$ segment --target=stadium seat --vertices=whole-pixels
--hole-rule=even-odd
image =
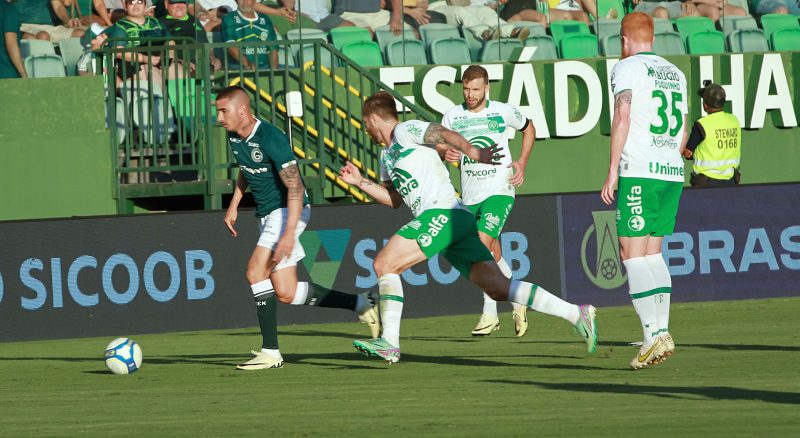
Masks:
[[[392,66],[411,65],[426,65],[428,62],[424,44],[421,40],[411,39],[413,40],[397,40],[390,42],[386,45],[384,53],[386,58],[387,64]]]
[[[800,22],[798,22],[798,17],[793,15],[775,14],[767,14],[761,16],[761,25],[767,39],[771,41],[774,32],[784,29],[800,29]]]
[[[197,93],[198,85],[193,77],[186,79],[171,79],[167,81],[167,94],[174,113],[177,119],[181,119],[183,127],[190,132],[194,132],[196,115],[198,109],[205,115],[203,105],[197,106]],[[203,88],[202,82],[199,86],[202,91]]]
[[[446,38],[433,41],[430,46],[430,59],[433,64],[468,64],[472,62],[469,50],[468,43],[462,38]]]
[[[474,34],[471,27],[469,28],[462,28],[463,32],[464,38],[467,42],[469,47],[470,53],[472,59],[479,59],[483,46],[485,41],[481,39],[477,39]]]
[[[73,76],[77,75],[77,62],[84,52],[84,48],[79,38],[73,37],[71,38],[67,38],[62,40],[58,43],[61,56],[65,66],[67,75],[69,76]]]
[[[581,34],[591,34],[589,27],[583,22],[571,20],[562,20],[550,23],[550,28],[551,34],[556,45],[560,47],[560,42],[563,37],[567,35],[576,33]]]
[[[710,31],[715,31],[716,29],[713,22],[708,17],[692,16],[685,17],[681,17],[676,20],[676,27],[684,42],[687,43],[689,35],[699,32]]]
[[[299,28],[295,29],[290,29],[286,34],[286,40],[294,41],[301,40],[308,40],[319,39],[325,42],[328,42],[327,35],[325,32],[319,29],[311,28]],[[295,56],[300,50],[300,44],[296,45],[291,45],[293,53]]]
[[[24,58],[24,66],[29,77],[34,78],[66,77],[64,64],[60,56],[53,54],[44,54],[40,55],[35,55]]]
[[[386,46],[391,42],[405,39],[406,40],[417,40],[417,37],[410,26],[405,25],[403,34],[399,35],[395,35],[390,29],[391,28],[387,25],[375,28],[375,37],[382,51],[385,50]]]
[[[433,41],[450,38],[461,38],[461,34],[456,26],[450,24],[440,23],[429,23],[419,27],[419,32],[426,47],[430,47]]]
[[[514,27],[527,28],[529,29],[531,35],[546,35],[546,30],[545,26],[541,25],[542,24],[536,22],[522,21],[516,21],[511,23]]]
[[[779,51],[795,51],[800,50],[800,29],[781,29],[773,33],[770,39],[770,43],[772,50]]]
[[[295,59],[295,56],[292,46],[278,46],[277,51],[278,60],[278,64],[282,66],[296,67],[297,63]]]
[[[626,13],[625,11],[624,0],[597,0],[597,13],[598,17],[593,17],[597,20],[604,19],[604,18],[621,20]],[[611,12],[611,10],[615,10],[615,12]]]
[[[297,59],[298,65],[302,63],[303,65],[311,61],[316,61],[317,64],[330,68],[335,64],[335,58],[332,52],[323,46],[320,46],[320,59],[315,59],[315,45],[303,45],[302,51],[298,52]]]
[[[714,30],[715,31],[701,31],[692,33],[688,35],[687,45],[688,53],[690,54],[699,55],[720,54],[725,53],[725,38],[722,32]]]
[[[665,32],[674,32],[675,29],[671,20],[662,18],[654,18],[654,34]]]
[[[744,28],[733,31],[727,38],[729,47],[731,52],[741,53],[742,52],[764,52],[769,51],[769,47],[761,29]]]
[[[339,27],[331,29],[330,35],[333,45],[339,50],[341,50],[343,46],[349,43],[363,41],[371,41],[372,39],[370,32],[366,28],[354,27]]]
[[[32,39],[22,39],[20,42],[20,53],[22,58],[26,58],[30,56],[43,55],[56,55],[54,47],[52,43],[48,41]]]
[[[742,29],[758,29],[758,26],[755,20],[752,16],[726,16],[724,20],[723,30],[726,36],[730,35],[734,31]]]
[[[553,60],[558,58],[556,47],[552,37],[544,35],[544,36],[537,35],[535,36],[530,36],[526,39],[525,44],[526,47],[536,47],[537,49],[531,59],[534,60]]]
[[[572,59],[596,57],[598,56],[598,41],[596,36],[583,34],[575,34],[564,36],[561,40],[560,45],[561,59]]]
[[[492,40],[486,42],[482,50],[480,58],[480,62],[489,62],[506,61],[510,60],[512,52],[516,48],[520,48],[524,47],[523,42],[516,39],[501,39],[499,40]]]
[[[610,35],[619,35],[621,28],[621,20],[615,19],[611,19],[601,18],[593,23],[595,33],[601,41],[606,37]]]
[[[370,41],[355,41],[342,46],[340,49],[344,55],[348,57],[354,62],[362,67],[383,66],[384,64],[380,48],[376,42]]]
[[[161,95],[148,95],[145,93],[138,93],[138,98],[134,98],[133,103],[133,119],[134,123],[138,128],[144,142],[151,144],[158,144],[165,143],[168,139],[170,134],[175,131],[175,127],[173,119],[172,108],[165,100],[165,97]]]
[[[682,55],[686,53],[685,47],[680,35],[674,31],[667,31],[665,32],[656,33],[653,48],[655,53],[661,56],[678,55]]]
[[[604,56],[611,57],[617,57],[621,56],[621,34],[611,34],[613,35],[608,35],[602,38],[601,43],[601,49]]]

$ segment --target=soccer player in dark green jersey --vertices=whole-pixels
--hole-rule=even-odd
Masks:
[[[298,166],[286,135],[273,125],[251,115],[249,96],[240,87],[229,87],[218,94],[216,102],[217,119],[229,133],[229,145],[239,168],[239,173],[231,202],[223,220],[233,236],[238,236],[234,227],[238,214],[238,206],[247,187],[251,188],[256,205],[256,214],[260,222],[260,237],[248,263],[246,274],[255,300],[262,337],[262,350],[253,352],[253,359],[236,366],[240,370],[252,370],[283,367],[283,360],[278,347],[276,309],[278,300],[287,304],[340,308],[356,311],[361,321],[368,324],[374,339],[380,334],[378,314],[368,294],[355,295],[332,290],[311,282],[298,282],[295,264],[306,255],[298,239],[310,219],[310,208]]]

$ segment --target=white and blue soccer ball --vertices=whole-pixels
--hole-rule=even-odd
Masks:
[[[134,341],[128,338],[117,338],[110,342],[106,348],[105,353],[105,363],[108,370],[115,374],[121,375],[130,374],[141,368],[143,357],[141,347]]]

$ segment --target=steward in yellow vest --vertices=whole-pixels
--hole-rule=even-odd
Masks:
[[[714,84],[709,81],[704,81],[704,87],[698,92],[703,98],[703,108],[709,114],[697,120],[689,137],[684,154],[684,158],[694,158],[693,169],[690,182],[693,187],[707,187],[730,186],[739,183],[740,176],[739,169],[741,150],[741,130],[739,121],[735,116],[723,110],[726,99],[725,91],[720,85]]]

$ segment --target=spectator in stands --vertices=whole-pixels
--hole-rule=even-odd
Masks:
[[[547,1],[549,6],[549,17],[550,21],[569,20],[581,21],[590,26],[589,14],[597,18],[596,0],[540,0]]]
[[[28,78],[26,73],[21,55],[19,42],[21,33],[20,28],[19,15],[15,7],[11,5],[9,1],[4,0],[0,0],[0,34],[3,40],[0,46],[0,79],[5,78]]]
[[[222,37],[225,42],[240,42],[273,41],[277,40],[276,31],[269,17],[255,10],[256,0],[237,0],[237,11],[225,15],[222,21]],[[229,56],[238,63],[243,69],[253,70],[257,68],[277,68],[278,63],[277,50],[269,50],[265,46],[259,47],[249,46],[240,48],[232,44],[228,49]]]
[[[697,10],[699,15],[709,18],[716,23],[722,16],[722,9],[724,4],[724,16],[745,16],[749,15],[748,11],[744,8],[729,4],[728,0],[692,0]]]
[[[106,23],[104,18],[102,21],[105,26],[109,26],[127,15],[125,0],[93,0],[93,4],[96,10],[98,10],[98,15],[102,17],[100,10],[103,6],[106,11],[106,15],[110,23]],[[154,16],[155,8],[153,5],[152,0],[146,0],[145,7],[146,15]]]
[[[693,2],[684,0],[632,0],[635,5],[634,11],[638,12],[642,12],[652,16],[655,18],[674,19],[685,16],[700,16],[699,12]]]
[[[51,3],[58,3],[60,6],[59,0],[17,0],[14,4],[19,14],[20,23],[21,21],[20,29],[23,33],[22,38],[48,40],[55,43],[61,40],[72,37],[79,37],[84,34],[84,30],[78,27],[72,28],[61,25],[54,25],[49,8]]]
[[[500,37],[507,38],[518,38],[525,41],[531,32],[526,28],[516,28],[500,18],[495,10],[486,6],[464,5],[465,1],[453,0],[440,0],[430,4],[429,9],[434,11],[443,13],[447,18],[448,23],[456,25],[470,31],[477,39],[484,40],[496,39]]]
[[[755,15],[760,16],[767,14],[785,14],[800,15],[800,3],[796,0],[761,0],[756,7]]]
[[[287,9],[299,12],[315,22],[318,29],[327,32],[336,27],[355,26],[353,22],[342,19],[340,15],[332,13],[327,0],[303,0],[299,2],[295,0],[284,0],[280,3]]]
[[[536,0],[500,0],[498,14],[500,18],[508,22],[523,21],[536,22],[547,27],[547,17],[536,10]]]
[[[237,11],[238,6],[235,0],[197,0],[195,6],[195,16],[202,26],[207,31],[218,31],[222,23],[222,18],[229,12]]]
[[[404,22],[413,28],[418,38],[420,37],[419,30],[419,26],[431,23],[447,23],[447,19],[445,15],[441,13],[429,10],[429,0],[402,0],[403,10]],[[391,12],[394,9],[390,2],[385,8]]]
[[[115,25],[105,30],[109,38],[120,38],[129,39],[125,41],[117,41],[112,44],[118,47],[137,47],[147,44],[142,38],[162,38],[170,36],[165,27],[156,19],[146,14],[146,0],[125,0],[126,16],[118,20]],[[141,80],[153,81],[150,87],[154,87],[153,92],[160,92],[160,85],[162,81],[162,61],[159,55],[136,52],[125,52],[117,55],[116,66],[116,74],[122,82],[137,76]]]
[[[402,0],[392,0],[391,13],[387,10],[382,8],[386,7],[385,0],[338,0],[335,4],[334,13],[338,15],[344,20],[354,23],[357,26],[366,28],[373,33],[375,28],[385,25],[389,25],[392,31],[398,35],[402,32],[403,23],[402,4]]]
[[[164,3],[167,11],[167,15],[159,20],[171,37],[188,37],[200,44],[204,44],[208,43],[206,32],[188,12],[187,0],[165,0]],[[221,61],[213,55],[213,51],[209,51],[210,62],[214,71],[221,69],[222,65]],[[191,61],[196,61],[193,52],[190,57]],[[175,58],[181,59],[180,55]]]

